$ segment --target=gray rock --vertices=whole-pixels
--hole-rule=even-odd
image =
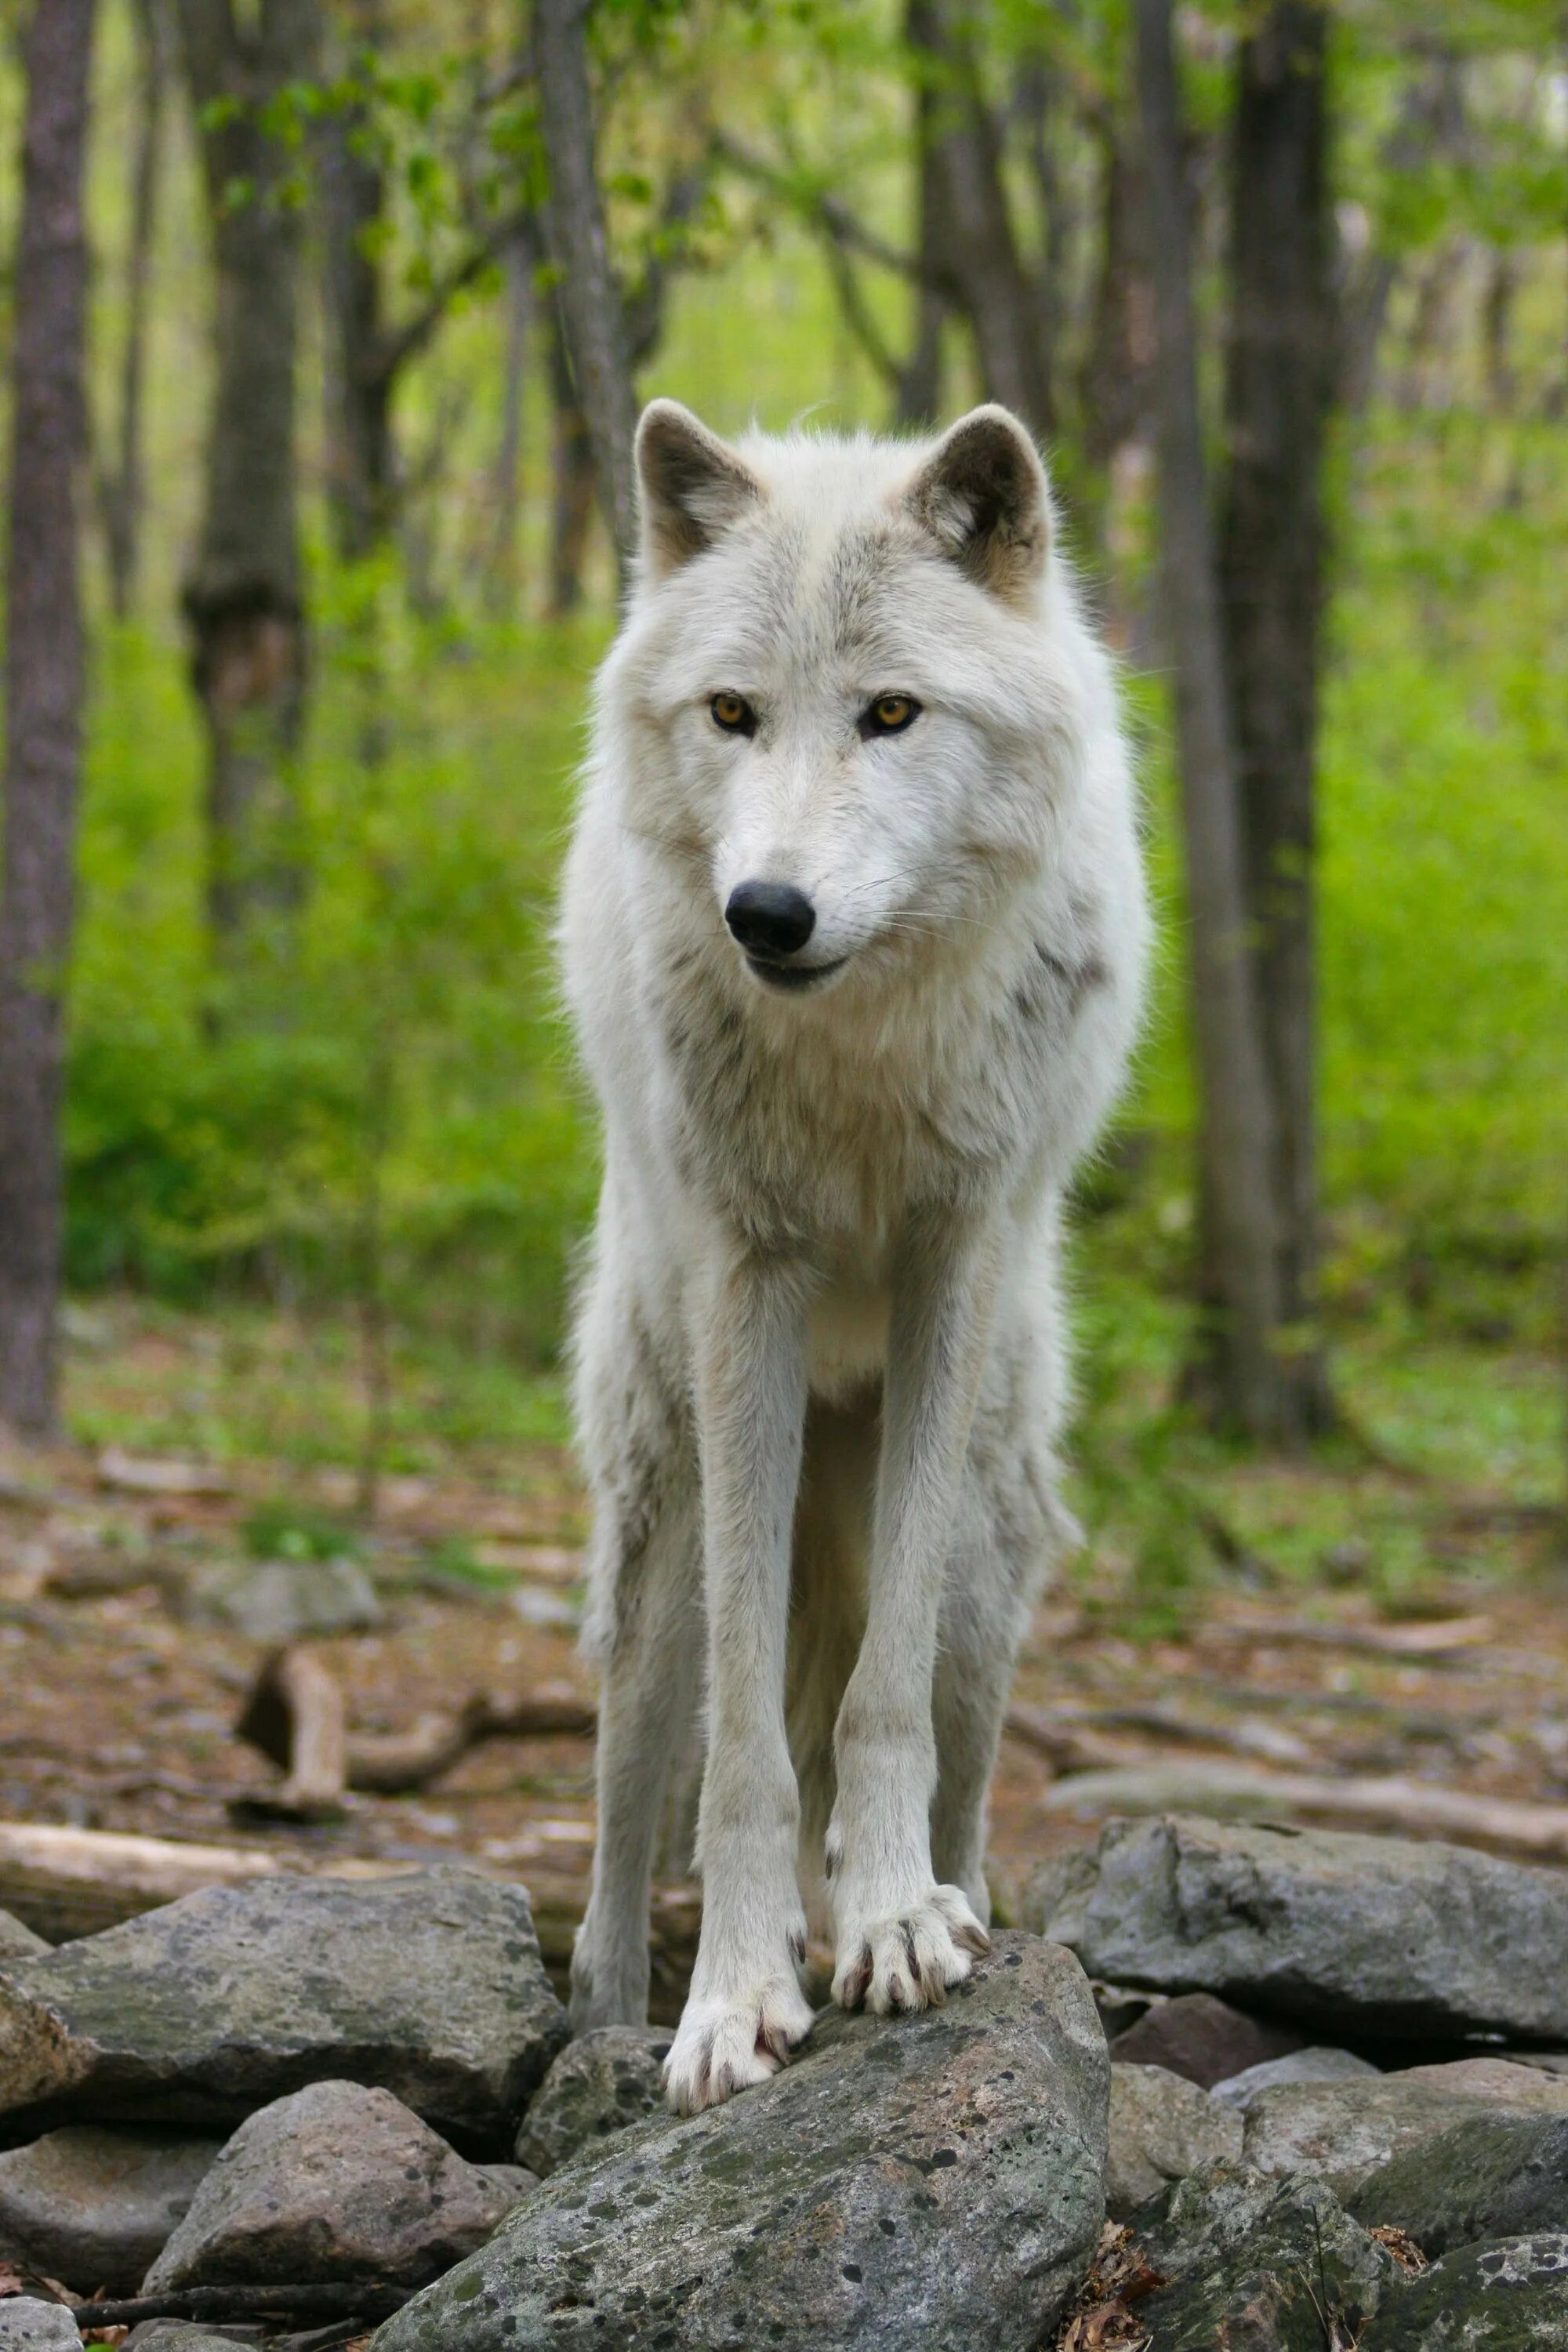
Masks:
[[[667,2030],[616,2026],[593,2030],[569,2043],[555,2060],[524,2116],[516,2145],[516,2160],[543,2178],[609,2136],[657,2111],[662,2104],[661,2068],[672,2038]]]
[[[219,1623],[267,1645],[376,1627],[384,1622],[384,1611],[370,1579],[357,1563],[344,1557],[323,1561],[230,1560],[215,1563],[195,1571],[184,1588],[184,1612],[196,1622]]]
[[[539,2175],[521,2165],[500,2162],[485,2162],[478,2167],[508,2197],[509,2206],[514,2205],[539,2185]]]
[[[1113,2061],[1160,2065],[1206,2089],[1221,2080],[1302,2046],[1300,2034],[1263,2023],[1209,1993],[1197,1992],[1160,2000],[1110,2042]]]
[[[80,2352],[82,2337],[68,2310],[59,2304],[25,2295],[0,2299],[0,2352]]]
[[[1358,2352],[1568,2352],[1568,2234],[1560,2230],[1462,2248],[1417,2276],[1401,2281],[1391,2290],[1360,2340]]]
[[[942,2009],[906,2018],[824,2016],[801,2055],[765,2085],[685,2122],[651,2121],[614,2138],[598,2162],[573,2164],[549,2179],[487,2247],[383,2326],[374,2352],[716,2352],[721,2346],[809,2352],[1018,2352],[1044,2341],[1083,2276],[1101,2224],[1110,2065],[1088,1985],[1069,1954],[1018,1934],[997,1934],[992,1953]]]
[[[1341,2198],[1347,2198],[1369,2175],[1394,2157],[1416,2149],[1468,2116],[1500,2112],[1529,2116],[1568,2114],[1568,2083],[1489,2058],[1413,2069],[1373,2078],[1283,2085],[1258,2095],[1246,2115],[1244,2148],[1247,2163],[1270,2177],[1304,2176],[1326,2179]]]
[[[1352,2037],[1451,2039],[1487,2030],[1540,2041],[1568,2036],[1568,1873],[1522,1865],[1441,1843],[1170,1817],[1108,1822],[1094,1853],[1065,1857],[1037,1874],[1025,1906],[1027,1924],[1068,1944],[1094,1975],[1175,1992],[1205,1989],[1264,2014]]]
[[[1552,2074],[1568,2075],[1568,2052],[1511,2052],[1508,2054],[1513,2063]]]
[[[369,1882],[268,1876],[238,1887],[209,1889],[0,1973],[0,2113],[39,2125],[83,2116],[231,2126],[258,2106],[314,2080],[345,2076],[386,2087],[470,2154],[507,2156],[519,2109],[567,2036],[567,2021],[544,1975],[525,1890],[461,1869],[445,1869]]]
[[[247,2330],[243,2337],[191,2322],[170,2319],[155,2319],[138,2324],[125,2338],[122,2352],[232,2352],[236,2341],[255,2341],[254,2331]]]
[[[417,2285],[437,2276],[481,2244],[513,2206],[509,2194],[386,2091],[328,2080],[279,2100],[248,2117],[226,2145],[143,2283],[147,2294],[212,2284],[291,2284],[379,2279]]]
[[[1404,2229],[1428,2256],[1441,2256],[1460,2246],[1552,2229],[1568,2221],[1568,2116],[1470,2115],[1390,2160],[1363,2181],[1347,2202],[1365,2226],[1391,2225]]]
[[[1338,2314],[1347,2330],[1335,2343],[1361,2343],[1360,2329],[1384,2295],[1396,2273],[1392,2255],[1343,2211],[1331,2191],[1320,2181],[1268,2181],[1244,2166],[1224,2163],[1183,2180],[1152,2216],[1139,2218],[1138,2242],[1149,2263],[1170,2283],[1137,2302],[1137,2319],[1162,2352],[1325,2352],[1324,2313]]]
[[[13,1960],[36,1956],[51,1948],[46,1940],[8,1912],[0,1908],[0,1966]]]
[[[58,2130],[24,2147],[0,2154],[0,2250],[47,2276],[68,2281],[86,2296],[100,2288],[114,2295],[132,2294],[176,2224],[181,2221],[222,2142],[169,2130],[77,2126]]]
[[[1283,2084],[1311,2083],[1377,2076],[1382,2071],[1353,2053],[1338,2048],[1314,2046],[1254,2065],[1212,2086],[1212,2098],[1244,2115],[1258,2094]]]
[[[1112,2063],[1106,2187],[1107,2210],[1113,2220],[1126,2219],[1170,2183],[1218,2160],[1241,2157],[1243,2132],[1239,2115],[1215,2105],[1202,2088],[1159,2066]]]

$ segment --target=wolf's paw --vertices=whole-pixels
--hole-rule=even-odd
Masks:
[[[786,2062],[790,2050],[805,2040],[814,2023],[813,2012],[792,1978],[771,1979],[742,2000],[694,1996],[689,2000],[664,2067],[664,2084],[669,2103],[681,2115],[691,2115],[725,2100],[734,2093],[763,2082]]]
[[[989,1949],[989,1937],[961,1889],[952,1885],[932,1885],[921,1899],[897,1913],[848,1927],[839,1941],[832,1990],[834,2000],[847,2010],[864,2005],[879,2014],[917,2011],[942,2003],[949,1989],[970,1976],[973,1957]]]

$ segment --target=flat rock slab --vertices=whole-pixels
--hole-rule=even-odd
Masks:
[[[1359,2340],[1358,2352],[1568,2352],[1568,2234],[1562,2230],[1460,2249],[1417,2277],[1402,2281],[1390,2293]]]
[[[70,2313],[63,2305],[27,2296],[0,2298],[0,2352],[81,2352],[81,2336]]]
[[[1428,2256],[1441,2256],[1460,2246],[1558,2228],[1568,2222],[1568,2114],[1539,2116],[1482,2114],[1468,2116],[1381,2167],[1362,2183],[1347,2202],[1365,2226],[1392,2225],[1404,2229]]]
[[[249,2117],[225,2146],[143,2283],[148,2295],[199,2286],[389,2280],[404,2285],[425,2284],[480,2245],[515,2204],[507,2189],[463,2158],[387,2091],[330,2080],[276,2101]]]
[[[1217,2103],[1233,2107],[1239,2116],[1247,2112],[1255,2099],[1265,2091],[1288,2084],[1374,2078],[1382,2070],[1350,2052],[1336,2048],[1313,2046],[1253,2066],[1212,2086],[1212,2095]]]
[[[1101,2225],[1110,2064],[1088,1983],[1066,1951],[1017,1934],[998,1934],[990,1955],[941,2010],[894,2020],[825,2015],[801,2055],[766,2085],[678,2125],[653,2120],[611,2141],[599,2162],[573,2164],[546,2180],[490,2244],[383,2326],[374,2352],[1026,2352],[1045,2340],[1088,2268]]]
[[[1326,2352],[1325,2313],[1338,2315],[1346,2326],[1335,2345],[1360,2345],[1362,2326],[1377,2308],[1397,2273],[1392,2255],[1346,2214],[1321,2181],[1268,2181],[1244,2166],[1226,2162],[1182,2181],[1136,2234],[1146,2260],[1169,2284],[1136,2302],[1137,2321],[1162,2352]]]
[[[567,2021],[544,1974],[525,1889],[456,1868],[368,1882],[273,1876],[199,1893],[0,1973],[0,2128],[15,2141],[27,2126],[77,2118],[157,2120],[230,2126],[257,2107],[313,2081],[340,2076],[385,2087],[468,2152],[507,2158],[518,2114],[567,2035]]]
[[[1210,1994],[1199,1992],[1162,2000],[1110,2041],[1112,2061],[1158,2065],[1207,2089],[1220,2081],[1301,2047],[1303,2036],[1289,2030],[1264,2023]]]
[[[8,1912],[0,1908],[0,1967],[14,1959],[35,1957],[51,1948],[46,1940]]]
[[[589,2032],[571,2042],[556,2058],[524,2116],[516,2145],[516,2161],[542,2178],[598,2146],[603,2139],[642,2120],[662,2105],[661,2069],[672,2040],[668,2031],[613,2025]]]
[[[1125,2220],[1171,2183],[1224,2158],[1240,2158],[1244,2132],[1240,2115],[1215,2103],[1198,2086],[1160,2067],[1112,2063],[1106,2189],[1107,2210],[1112,2219]]]
[[[1374,2170],[1397,2156],[1415,2152],[1464,2118],[1500,2112],[1524,2116],[1568,2115],[1568,2082],[1492,2059],[1412,2069],[1374,2078],[1282,2085],[1258,2095],[1249,2105],[1245,2122],[1244,2151],[1247,2162],[1263,2174],[1322,2179],[1345,2199]]]
[[[180,2221],[219,2151],[220,2140],[164,2128],[76,2126],[52,2132],[29,2146],[0,2155],[0,2254],[21,2259],[37,2273],[68,2282],[85,2299],[100,2288],[114,2295],[131,2295]]]
[[[1059,1857],[1036,1873],[1026,1906],[1026,1924],[1069,1945],[1094,1976],[1178,1992],[1205,1990],[1258,2012],[1345,2038],[1457,2039],[1484,2030],[1546,2042],[1568,2036],[1568,1873],[1517,1864],[1453,1844],[1167,1816],[1108,1823],[1094,1853]]]

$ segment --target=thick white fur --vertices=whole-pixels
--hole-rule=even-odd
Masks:
[[[1048,492],[1034,450],[1004,411],[979,411],[937,444],[751,436],[731,451],[664,402],[640,432],[645,552],[624,625],[602,671],[561,927],[567,992],[604,1117],[606,1174],[576,1334],[578,1423],[595,1511],[592,1628],[604,1665],[595,1885],[573,1964],[578,2028],[646,2016],[649,1878],[668,1771],[700,1726],[707,1742],[697,1836],[705,1908],[694,1981],[666,2071],[672,2103],[689,2112],[766,2076],[812,2024],[799,1979],[808,1899],[831,1910],[837,2000],[886,2011],[938,2002],[984,1946],[986,1795],[1016,1645],[1049,1562],[1069,1535],[1053,1453],[1068,1379],[1057,1243],[1062,1192],[1117,1090],[1137,1021],[1148,935],[1131,782],[1110,670],[1049,532]],[[722,919],[730,890],[748,877],[794,884],[817,909],[804,962],[844,965],[811,992],[783,994],[752,973]],[[874,698],[898,692],[923,706],[905,733],[864,740],[857,722]],[[709,708],[719,692],[743,695],[760,719],[751,740],[721,731]]]

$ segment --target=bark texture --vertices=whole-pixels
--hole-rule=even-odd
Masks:
[[[0,1418],[26,1433],[47,1434],[55,1421],[63,1212],[59,1134],[65,969],[70,945],[84,665],[79,571],[78,495],[87,449],[83,363],[87,272],[82,191],[94,0],[53,0],[32,10],[26,36],[26,108],[14,302],[13,413],[6,604],[4,875],[0,886]]]
[[[137,117],[129,187],[130,232],[125,286],[126,325],[121,361],[113,467],[102,478],[100,500],[108,560],[111,607],[117,619],[125,619],[134,604],[140,563],[141,530],[144,504],[143,397],[151,287],[163,132],[164,93],[168,68],[163,0],[135,0],[140,72]]]
[[[1243,826],[1256,989],[1271,1105],[1281,1434],[1298,1440],[1325,1429],[1332,1416],[1318,1323],[1314,864],[1320,620],[1323,595],[1322,457],[1336,349],[1326,156],[1325,10],[1308,0],[1278,0],[1240,47],[1232,153],[1230,295],[1225,399],[1226,467],[1220,560],[1231,725]]]
[[[1245,867],[1219,591],[1199,414],[1190,245],[1170,0],[1136,0],[1137,74],[1145,160],[1148,246],[1158,330],[1157,386],[1160,499],[1166,625],[1175,667],[1177,739],[1190,919],[1192,1008],[1200,1096],[1200,1182],[1205,1242],[1203,1364],[1215,1413],[1258,1437],[1273,1438],[1279,1426],[1278,1254],[1273,1202],[1273,1140],[1268,1083],[1247,933]]]
[[[205,502],[198,548],[183,593],[192,644],[192,677],[209,732],[209,911],[216,935],[232,934],[257,906],[289,902],[295,887],[287,849],[288,772],[303,710],[306,649],[297,524],[295,360],[302,214],[285,185],[292,156],[265,117],[289,84],[310,79],[320,50],[321,0],[261,0],[242,14],[226,0],[176,0],[184,60],[195,103],[215,270],[215,389],[206,445]]]
[[[595,169],[595,128],[586,44],[587,0],[540,0],[534,15],[535,61],[549,186],[544,219],[547,245],[557,272],[556,299],[579,404],[595,460],[600,493],[623,581],[637,542],[637,506],[634,463],[635,404],[620,291],[610,263],[602,203]]]

